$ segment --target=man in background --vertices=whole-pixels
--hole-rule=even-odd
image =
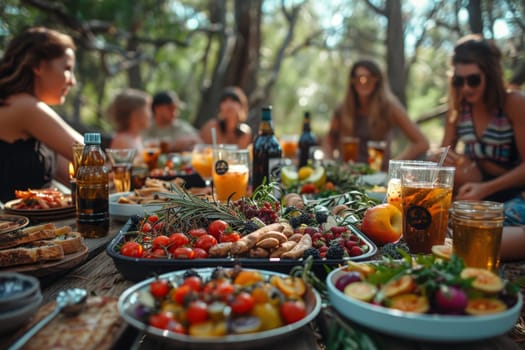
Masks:
[[[156,139],[160,141],[164,152],[174,152],[191,151],[194,145],[202,142],[196,129],[191,124],[184,120],[178,118],[179,112],[183,105],[175,92],[171,91],[164,91],[154,94],[152,102],[153,122],[150,128],[146,129],[143,134],[143,139]]]

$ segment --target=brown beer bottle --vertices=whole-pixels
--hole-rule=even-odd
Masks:
[[[310,124],[311,116],[309,110],[304,113],[303,125],[303,129],[298,142],[299,154],[299,162],[298,167],[300,168],[307,165],[310,158],[310,153],[311,147],[317,146],[317,141],[314,134],[312,133]]]
[[[76,202],[77,228],[83,237],[92,238],[102,237],[108,234],[109,226],[109,180],[108,175],[109,171],[105,166],[105,155],[101,148],[101,137],[99,133],[86,133],[84,136],[84,148],[81,161],[77,173],[77,189]]]

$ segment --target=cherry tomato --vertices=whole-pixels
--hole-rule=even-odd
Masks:
[[[195,255],[195,254],[192,248],[186,247],[179,247],[174,250],[172,254],[174,259],[193,259]]]
[[[168,328],[167,328],[169,331],[181,334],[187,334],[187,331],[185,327],[179,322],[175,320],[171,320],[168,324]]]
[[[147,222],[145,222],[142,226],[141,231],[147,233],[152,231],[152,227],[151,223]]]
[[[200,236],[194,244],[194,247],[204,249],[207,253],[211,247],[217,244],[217,240],[214,236],[207,234],[206,235]]]
[[[169,243],[170,248],[173,247],[178,248],[186,245],[189,244],[189,240],[188,236],[181,232],[176,232],[178,233],[172,233],[169,237]]]
[[[205,228],[196,228],[188,231],[188,234],[192,237],[197,238],[203,235],[209,234],[208,233]]]
[[[303,301],[286,301],[281,304],[280,311],[281,315],[287,324],[293,323],[302,319],[306,316],[307,312]]]
[[[220,236],[229,228],[229,224],[226,222],[222,220],[214,220],[209,224],[208,229],[208,234],[209,234],[215,237],[216,239],[220,239]]]
[[[307,194],[316,193],[317,191],[317,189],[313,183],[307,183],[303,185],[300,191],[301,194]]]
[[[144,253],[144,250],[141,244],[138,243],[133,241],[129,241],[129,242],[124,243],[120,249],[120,253],[125,256],[139,258],[143,257]]]
[[[230,232],[224,232],[224,233],[220,235],[220,242],[234,242],[239,240],[240,239],[240,235],[238,232],[234,231]]]
[[[164,248],[160,248],[160,247],[152,250],[150,254],[152,258],[163,258],[167,256],[167,254]]]
[[[150,292],[153,296],[157,298],[161,298],[165,297],[168,293],[170,289],[170,286],[167,280],[163,280],[155,279],[150,285]]]
[[[186,296],[192,292],[191,286],[187,285],[183,285],[177,288],[176,288],[174,292],[172,292],[171,296],[172,300],[176,301],[178,304],[183,305],[185,300]]]
[[[206,303],[202,301],[198,300],[190,303],[186,311],[186,315],[187,319],[190,324],[202,323],[208,319],[208,307]]]
[[[247,313],[253,309],[255,302],[254,298],[249,293],[245,292],[242,292],[236,296],[230,304],[230,306],[233,312],[237,314],[243,314]]]
[[[214,291],[214,295],[218,296],[223,301],[227,299],[232,295],[234,291],[234,287],[231,283],[227,282],[222,282],[217,285]]]
[[[182,285],[186,285],[190,286],[192,290],[198,292],[201,290],[202,286],[202,279],[196,276],[190,276],[186,278],[185,278]]]
[[[147,221],[153,224],[156,223],[159,219],[158,215],[154,214],[152,215],[150,215],[147,220],[149,220]]]
[[[194,259],[203,259],[208,258],[209,255],[207,251],[201,248],[193,248],[194,254]]]
[[[152,244],[152,249],[154,250],[158,248],[162,248],[167,247],[169,243],[169,239],[168,237],[164,235],[161,235],[154,238]]]
[[[170,312],[163,311],[156,314],[151,315],[149,319],[149,324],[154,327],[162,329],[167,329],[169,324],[173,319],[172,315],[173,316],[171,312]]]
[[[164,226],[164,222],[159,222],[155,223],[152,229],[154,232],[158,233],[162,233]]]

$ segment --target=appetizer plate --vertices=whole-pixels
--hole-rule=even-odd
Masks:
[[[149,286],[155,277],[143,281],[125,290],[119,299],[118,307],[121,315],[127,323],[141,331],[175,345],[179,345],[183,349],[246,349],[250,347],[260,346],[272,342],[279,340],[280,338],[292,336],[294,332],[311,322],[318,314],[321,308],[321,300],[319,295],[313,288],[309,287],[304,298],[308,314],[299,321],[285,326],[265,331],[255,333],[235,335],[230,335],[219,337],[197,337],[175,333],[149,326],[135,316],[136,309],[140,304],[140,294],[149,290]],[[178,283],[182,282],[184,271],[176,271],[159,276],[160,279],[168,279]],[[204,279],[208,279],[211,275],[214,268],[195,269]],[[257,270],[265,277],[269,277],[275,275],[286,277],[287,275],[265,270]]]
[[[109,213],[112,218],[116,220],[125,222],[131,217],[135,215],[143,216],[148,213],[151,213],[158,210],[162,209],[162,204],[151,204],[146,205],[119,203],[119,198],[128,196],[133,194],[133,192],[121,192],[109,195]]]
[[[52,208],[46,209],[19,209],[15,206],[24,199],[16,199],[5,203],[4,210],[7,213],[18,215],[22,215],[32,220],[37,221],[55,220],[69,218],[75,216],[76,209],[74,205],[70,205],[65,207]],[[66,194],[66,198],[69,198],[69,203],[71,203],[71,196]]]
[[[335,282],[344,272],[345,266],[331,271],[326,281],[330,303],[342,316],[351,321],[369,328],[395,336],[423,340],[443,342],[472,341],[501,335],[512,329],[519,317],[523,302],[522,295],[518,293],[518,300],[511,308],[501,313],[479,316],[424,314],[408,313],[360,301],[349,297],[335,287]]]
[[[29,218],[25,216],[15,215],[0,215],[0,234],[11,232],[26,227],[29,223]]]
[[[245,268],[254,268],[274,271],[282,273],[288,273],[294,266],[303,264],[303,259],[256,258],[243,257],[241,258],[219,258],[189,259],[158,258],[154,259],[148,258],[134,258],[121,255],[119,251],[120,246],[126,241],[127,233],[137,229],[130,219],[110,243],[106,249],[107,254],[112,258],[116,267],[125,278],[132,281],[139,281],[153,276],[171,271],[192,268],[198,268],[218,266],[229,267],[239,264]],[[375,244],[359,231],[354,228],[354,233],[360,237],[362,241],[368,245],[368,251],[360,256],[341,259],[333,259],[313,260],[312,269],[319,277],[324,278],[327,274],[327,270],[346,264],[347,260],[358,261],[370,260],[377,253],[377,248]]]

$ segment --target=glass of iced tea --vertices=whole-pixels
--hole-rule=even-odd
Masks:
[[[385,154],[387,144],[386,141],[377,141],[371,140],[367,142],[368,156],[368,163],[371,169],[378,171],[382,170]]]
[[[462,258],[467,266],[472,267],[477,267],[495,271],[499,268],[500,255],[499,253],[501,244],[504,215],[504,204],[499,202],[466,200],[464,201],[455,201],[452,205],[451,213],[452,217],[453,245],[453,253]]]
[[[402,165],[411,165],[416,166],[420,165],[435,166],[438,164],[436,162],[413,160],[389,160],[388,175],[387,191],[386,198],[386,202],[391,204],[402,210],[401,203],[401,175],[400,171]]]
[[[284,158],[293,159],[297,158],[298,144],[299,135],[289,134],[287,135],[283,135],[279,138],[282,150],[282,157]]]
[[[216,200],[223,202],[230,200],[237,200],[245,196],[247,192],[250,172],[249,165],[249,152],[245,149],[215,148],[213,152],[213,176],[214,196]]]
[[[357,162],[358,159],[360,140],[358,137],[347,136],[342,138],[341,143],[341,148],[340,152],[341,156],[341,160],[344,162]]]
[[[403,214],[403,236],[412,254],[429,254],[433,245],[444,245],[448,223],[449,211],[451,204],[455,167],[423,166],[409,166],[401,166],[401,203]]]
[[[113,175],[113,182],[116,192],[129,192],[131,188],[131,169],[136,152],[136,149],[106,149],[106,154],[111,162]]]
[[[148,167],[150,171],[154,169],[158,166],[158,161],[161,153],[160,140],[145,140],[143,143],[143,149],[142,153],[144,162]]]

